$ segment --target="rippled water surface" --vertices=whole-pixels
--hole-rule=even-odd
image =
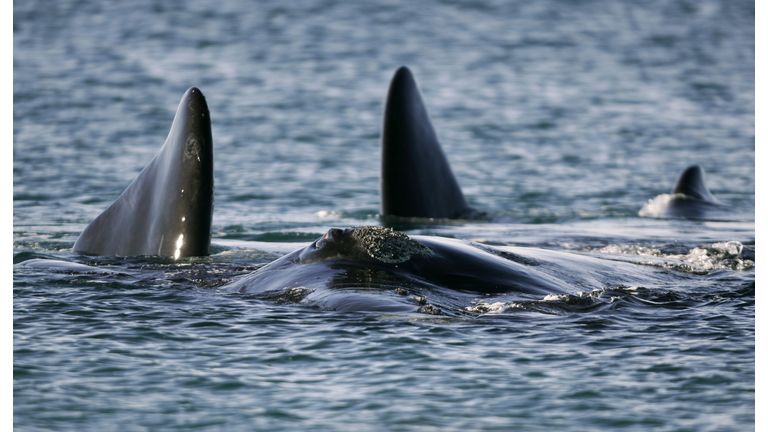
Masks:
[[[14,263],[14,427],[18,430],[666,430],[753,430],[755,426],[755,231],[754,3],[748,1],[334,2],[191,2],[14,1],[13,239]],[[295,303],[291,297],[272,299],[225,293],[218,289],[337,227],[384,224],[379,214],[380,127],[389,80],[401,64],[413,71],[448,159],[470,204],[495,220],[396,222],[395,227],[411,235],[437,235],[570,258],[584,275],[562,276],[583,291],[522,301],[478,295],[465,304],[441,305],[443,314],[344,313]],[[161,257],[86,257],[71,252],[79,233],[120,194],[163,144],[182,94],[193,85],[203,90],[210,108],[215,150],[215,203],[211,257],[174,259]],[[646,204],[671,190],[682,169],[695,162],[706,168],[709,190],[732,211],[718,220],[672,220],[653,217]],[[41,258],[91,266],[46,265]]]

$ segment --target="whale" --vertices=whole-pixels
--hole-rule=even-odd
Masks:
[[[174,258],[209,255],[214,199],[214,156],[210,114],[204,95],[198,88],[192,87],[186,91],[180,102],[168,136],[160,150],[116,200],[83,230],[73,247],[74,252],[85,255],[118,256],[151,255],[169,256]]]
[[[699,219],[716,218],[728,213],[730,209],[713,196],[705,184],[705,171],[700,165],[694,164],[687,167],[681,174],[672,190],[668,200],[660,215],[667,218]]]
[[[536,301],[560,296],[577,295],[582,291],[601,289],[607,286],[649,284],[649,276],[635,265],[602,260],[597,258],[542,249],[515,247],[498,248],[463,240],[429,236],[409,236],[392,228],[373,226],[360,226],[343,229],[333,228],[315,241],[286,255],[235,281],[217,288],[224,293],[235,294],[280,304],[289,303],[333,311],[356,312],[426,313],[436,315],[461,315],[467,313],[478,298],[491,302]]]
[[[381,139],[381,162],[380,195],[382,215],[406,218],[483,219],[484,214],[470,207],[442,149],[429,116],[418,85],[412,73],[405,65],[396,71],[391,81],[384,109]]]

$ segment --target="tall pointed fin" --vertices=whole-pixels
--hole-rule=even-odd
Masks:
[[[471,211],[442,150],[422,99],[420,90],[409,69],[404,66],[397,70],[391,82],[384,114],[382,142],[381,205],[383,214],[406,217],[441,218],[457,218]]]
[[[190,88],[183,96],[178,108],[169,134],[162,148],[112,205],[86,227],[73,247],[75,252],[91,255],[161,255],[177,257],[207,255],[209,250],[214,196],[213,146],[210,115],[205,98],[198,88]]]

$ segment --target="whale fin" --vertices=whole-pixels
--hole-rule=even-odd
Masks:
[[[168,136],[162,148],[112,205],[87,226],[74,245],[74,252],[90,255],[160,255],[178,257],[207,255],[209,250],[214,196],[213,146],[210,115],[205,98],[200,90],[193,87],[186,91],[181,100]]]
[[[703,168],[696,164],[695,164],[688,167],[680,176],[672,192],[674,194],[683,194],[687,196],[700,199],[706,201],[717,203],[717,199],[710,193],[705,184],[705,174]]]
[[[391,82],[384,112],[382,139],[381,203],[383,214],[404,217],[443,218],[460,218],[472,212],[442,150],[422,99],[420,90],[408,67],[402,66],[396,72]]]
[[[690,165],[680,176],[665,205],[661,213],[661,217],[693,219],[709,219],[727,217],[731,210],[718,201],[707,189],[704,179],[704,170],[698,165]]]

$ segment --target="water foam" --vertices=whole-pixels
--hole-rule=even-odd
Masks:
[[[683,262],[683,264],[667,262],[661,263],[662,267],[674,269],[691,273],[708,273],[714,270],[725,269],[740,271],[748,270],[754,267],[754,261],[742,257],[743,245],[737,241],[729,241],[727,242],[720,242],[693,248],[684,254],[677,254],[665,253],[654,246],[628,245],[608,245],[596,251],[600,253],[615,254],[623,254],[669,258]],[[643,264],[660,265],[657,262]]]
[[[516,303],[495,302],[493,303],[477,302],[473,302],[473,306],[469,306],[464,309],[470,312],[480,314],[498,314],[503,312],[509,308],[516,307],[518,308],[522,306]]]
[[[661,194],[650,200],[639,210],[638,215],[641,217],[656,217],[660,216],[670,201],[674,198],[681,198],[686,196],[682,194]]]

